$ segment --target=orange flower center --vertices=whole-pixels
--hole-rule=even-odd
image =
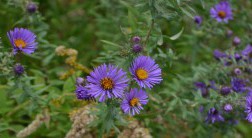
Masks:
[[[143,80],[148,78],[148,72],[146,70],[139,68],[141,69],[137,69],[136,71],[136,75],[138,79]]]
[[[25,48],[27,45],[25,41],[21,39],[18,39],[14,40],[14,42],[16,46],[16,47],[21,48]]]
[[[114,87],[114,83],[112,79],[107,77],[106,77],[102,79],[100,83],[103,89],[106,90],[110,90]]]
[[[139,99],[138,98],[134,98],[130,100],[130,106],[134,106],[133,107],[140,104],[139,101]]]
[[[226,17],[226,13],[223,11],[219,11],[218,14],[219,17],[223,19],[224,18]]]

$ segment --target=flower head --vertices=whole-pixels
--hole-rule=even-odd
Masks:
[[[241,42],[241,39],[239,37],[235,36],[233,40],[233,44],[234,46],[238,46]]]
[[[231,82],[232,88],[235,92],[244,92],[246,89],[246,81],[238,78],[232,78]]]
[[[92,100],[95,98],[92,96],[90,96],[88,89],[81,85],[76,85],[76,89],[75,92],[77,99],[82,100]]]
[[[134,44],[136,45],[133,45],[132,50],[134,53],[140,53],[143,49],[144,48],[140,45],[138,44]]]
[[[82,85],[84,83],[84,79],[80,77],[79,77],[77,78],[76,79],[76,85]]]
[[[247,45],[245,49],[241,52],[243,56],[247,57],[248,58],[252,56],[252,46],[251,45]]]
[[[137,36],[134,36],[132,39],[133,42],[135,43],[139,43],[141,41],[141,37]]]
[[[124,89],[128,86],[128,79],[125,72],[121,69],[109,64],[109,65],[104,64],[94,69],[87,78],[87,83],[86,87],[89,89],[89,93],[90,95],[95,97],[95,98],[99,97],[99,101],[102,102],[106,100],[108,98],[121,98],[123,94]]]
[[[24,68],[21,64],[17,63],[14,67],[14,73],[18,76],[22,75],[24,72]]]
[[[219,114],[218,110],[217,110],[214,108],[210,108],[209,112],[208,110],[208,115],[206,119],[206,122],[211,123],[219,122],[224,121],[224,118]]]
[[[251,94],[247,96],[246,99],[246,104],[245,111],[247,114],[246,120],[247,119],[251,124],[252,122],[252,95]]]
[[[29,30],[22,28],[15,28],[15,29],[8,32],[7,34],[10,41],[13,47],[13,53],[15,54],[20,51],[25,53],[30,54],[34,52],[36,48],[37,44],[36,39],[36,35]]]
[[[194,17],[194,21],[197,25],[201,25],[202,21],[202,17],[200,16],[196,16]]]
[[[37,6],[35,3],[31,2],[28,3],[26,8],[28,13],[32,13],[31,14],[36,12],[38,7]]]
[[[220,91],[220,92],[222,95],[226,95],[230,93],[232,89],[231,88],[227,86],[223,86]]]
[[[139,114],[141,109],[142,111],[143,109],[142,105],[146,105],[148,102],[148,98],[147,93],[143,90],[141,89],[139,90],[136,88],[132,89],[131,89],[130,93],[126,93],[124,98],[121,104],[121,109],[122,109],[124,113],[134,116],[135,114]]]
[[[217,50],[214,50],[213,54],[215,58],[215,59],[220,60],[220,59],[228,57],[228,55],[216,49]]]
[[[224,110],[227,112],[229,112],[233,110],[233,108],[231,104],[225,104],[224,106]]]
[[[207,85],[203,82],[196,82],[195,84],[196,88],[200,90],[201,92],[202,97],[207,97],[209,95],[209,91]]]
[[[237,68],[236,69],[235,67],[234,72],[236,75],[241,75],[242,73],[241,69]]]
[[[147,56],[138,56],[133,62],[130,68],[130,71],[132,75],[134,80],[137,82],[140,87],[144,88],[146,87],[151,88],[154,86],[152,85],[159,84],[162,80],[161,74],[161,70],[159,67],[155,62],[154,60]]]
[[[233,19],[232,14],[232,10],[230,5],[229,2],[225,1],[223,1],[213,7],[211,8],[210,13],[212,18],[214,18],[219,22],[223,22],[228,23],[228,19],[229,20]]]
[[[227,37],[231,37],[233,35],[233,31],[231,30],[227,30],[227,35],[226,33]]]

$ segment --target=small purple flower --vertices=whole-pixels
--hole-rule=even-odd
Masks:
[[[140,43],[141,39],[142,38],[138,36],[134,36],[132,39],[133,42],[136,43]]]
[[[132,51],[135,53],[140,53],[143,49],[143,47],[139,44],[134,44],[132,48]]]
[[[24,72],[24,68],[21,64],[17,63],[14,67],[14,71],[15,75],[19,76],[23,74]]]
[[[233,110],[233,108],[231,104],[225,104],[224,106],[224,110],[227,112],[229,112]]]
[[[87,88],[86,88],[81,85],[76,85],[76,89],[75,92],[77,99],[82,100],[94,100],[94,97],[90,96]]]
[[[245,111],[247,114],[246,120],[247,119],[251,124],[252,122],[252,95],[248,95],[246,98],[246,104]]]
[[[245,49],[241,52],[243,56],[247,57],[248,58],[252,56],[252,47],[249,43],[249,45],[247,45]]]
[[[136,88],[132,89],[131,89],[130,93],[126,93],[124,99],[123,99],[121,104],[121,108],[123,112],[132,116],[136,115],[134,114],[139,114],[141,109],[142,111],[143,109],[142,105],[146,105],[148,102],[148,97],[147,93],[143,90],[141,89],[139,90]]]
[[[202,17],[200,16],[196,16],[194,17],[194,21],[197,25],[201,25],[202,21]]]
[[[217,50],[214,50],[213,54],[215,58],[215,59],[220,60],[220,59],[228,57],[228,55],[216,49]]]
[[[114,66],[109,64],[109,65],[104,64],[94,69],[87,78],[87,83],[86,88],[90,89],[89,90],[89,94],[94,97],[96,98],[99,97],[99,102],[103,102],[104,101],[108,98],[121,98],[125,89],[128,85],[128,79],[126,74],[123,70],[118,68]]]
[[[239,37],[235,36],[233,40],[233,44],[234,46],[238,46],[241,42],[241,39]]]
[[[204,106],[201,105],[199,108],[199,112],[202,113],[203,113],[204,109]]]
[[[234,71],[235,74],[237,75],[241,75],[242,73],[242,71],[238,68],[237,67]]]
[[[231,37],[233,35],[233,31],[232,30],[228,30],[227,33],[227,37]]]
[[[84,83],[84,79],[80,77],[76,78],[76,84],[78,85],[82,85]]]
[[[195,85],[197,88],[198,89],[202,92],[201,93],[202,97],[207,97],[209,95],[209,91],[207,85],[203,82],[196,82]]]
[[[36,48],[37,44],[36,39],[36,35],[29,30],[22,28],[15,28],[12,32],[12,30],[7,33],[9,39],[13,47],[13,51],[14,55],[18,52],[20,51],[25,53],[30,54],[34,52]]]
[[[230,5],[228,1],[223,1],[221,2],[213,7],[212,7],[210,11],[211,17],[216,19],[219,22],[223,22],[228,23],[228,20],[232,20],[233,19],[232,14],[232,10]]]
[[[235,92],[244,92],[246,89],[246,81],[243,80],[238,78],[232,78],[231,82],[232,88]]]
[[[31,14],[36,12],[38,7],[37,6],[35,3],[31,2],[28,3],[26,8],[28,13],[32,13]]]
[[[220,91],[221,94],[224,95],[228,95],[231,91],[232,89],[231,88],[227,86],[223,86]]]
[[[219,122],[224,121],[224,118],[219,114],[218,110],[217,110],[214,108],[210,108],[209,112],[208,110],[208,115],[206,119],[206,122],[211,123]]]
[[[159,67],[155,62],[154,60],[147,56],[140,56],[136,58],[131,65],[130,70],[131,74],[133,77],[133,79],[137,82],[140,87],[145,88],[147,87],[152,89],[153,85],[158,84],[162,81],[161,73],[161,69]]]
[[[242,58],[242,56],[240,54],[236,53],[235,52],[234,57],[236,61],[240,61]]]

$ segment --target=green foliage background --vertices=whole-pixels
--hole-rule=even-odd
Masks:
[[[27,0],[0,0],[0,30],[1,44],[0,67],[1,71],[0,86],[0,137],[15,137],[16,133],[30,123],[38,113],[48,109],[50,113],[50,119],[49,127],[44,125],[30,137],[64,137],[72,125],[67,113],[83,105],[76,101],[74,95],[70,95],[74,92],[74,81],[76,76],[84,76],[89,75],[80,71],[66,80],[60,80],[58,74],[68,68],[63,58],[55,55],[55,48],[60,45],[78,50],[78,62],[91,69],[102,63],[113,63],[127,70],[127,66],[136,55],[130,52],[131,45],[130,38],[135,35],[145,38],[151,29],[149,40],[145,50],[145,54],[152,56],[162,68],[163,74],[163,81],[161,85],[157,85],[154,89],[148,91],[150,95],[150,100],[145,110],[135,117],[144,123],[154,137],[234,137],[238,136],[251,137],[251,126],[245,121],[240,122],[237,126],[229,126],[224,124],[220,126],[204,124],[204,118],[200,118],[198,110],[199,104],[203,102],[193,85],[194,81],[210,78],[222,79],[216,72],[220,71],[212,55],[213,50],[217,48],[224,50],[232,46],[232,38],[227,38],[226,33],[228,29],[233,30],[234,34],[242,38],[242,47],[251,42],[252,30],[252,2],[247,0],[236,1],[230,0],[234,13],[234,20],[227,24],[221,24],[210,18],[209,9],[219,1],[200,0],[196,1],[182,0],[60,0],[35,0],[39,8],[38,12],[34,14],[27,13],[25,7]],[[37,33],[39,45],[35,55],[24,56],[21,60],[10,55],[11,49],[6,33],[15,27],[26,27]],[[26,76],[16,80],[12,73],[13,62],[21,62],[26,67]],[[204,24],[197,26],[192,18],[196,15],[202,15]],[[50,101],[60,99],[58,107]],[[98,126],[96,131],[100,131]],[[208,74],[216,74],[211,76]]]

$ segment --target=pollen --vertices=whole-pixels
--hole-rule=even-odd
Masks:
[[[21,39],[18,39],[14,40],[14,42],[16,46],[16,47],[21,48],[25,48],[27,45],[25,41]]]
[[[139,105],[140,103],[139,104],[139,99],[138,98],[134,98],[130,100],[130,106],[134,106],[132,107]]]
[[[139,68],[141,69],[137,69],[136,71],[136,75],[138,79],[143,80],[148,78],[148,72],[146,70]]]
[[[218,14],[219,17],[223,19],[224,18],[226,17],[226,12],[222,11],[219,11]]]
[[[106,77],[102,79],[100,83],[103,89],[106,90],[110,90],[114,87],[114,83],[112,79],[107,77]]]

